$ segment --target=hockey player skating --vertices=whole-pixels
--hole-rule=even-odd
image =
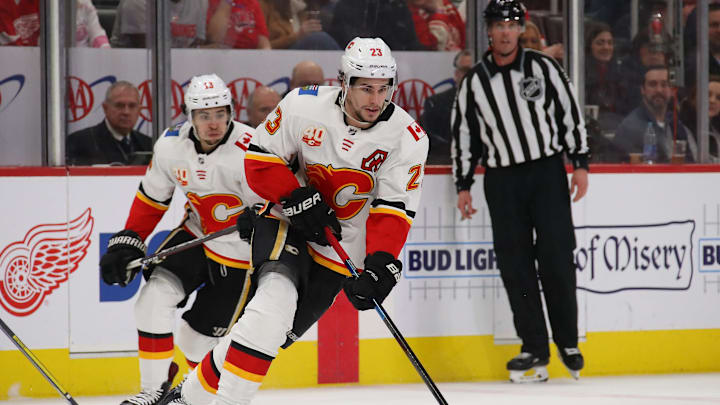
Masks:
[[[165,131],[155,144],[153,159],[139,187],[124,229],[110,238],[107,251],[100,263],[103,280],[110,284],[126,285],[137,273],[125,269],[128,263],[145,255],[146,249],[143,242],[156,226],[169,206],[175,188],[179,187],[187,198],[187,214],[181,223],[167,237],[159,249],[170,247],[234,225],[239,214],[247,207],[263,201],[248,187],[242,163],[254,129],[233,120],[231,92],[216,74],[193,77],[186,92],[184,110],[189,120]],[[145,284],[141,289],[135,305],[141,387],[140,393],[125,400],[121,404],[154,405],[165,395],[177,370],[177,365],[172,363],[174,344],[178,345],[191,367],[195,366],[239,318],[251,291],[249,264],[251,247],[235,233],[206,242],[202,245],[170,256],[160,263],[144,270]],[[191,293],[204,284],[198,291],[192,308],[184,312],[175,336],[173,330],[177,306],[185,301]]]
[[[340,73],[341,87],[306,87],[293,90],[257,130],[245,161],[250,186],[263,198],[281,204],[291,224],[270,218],[260,218],[256,223],[252,240],[254,275],[258,280],[258,290],[231,331],[203,360],[178,389],[173,389],[163,403],[214,404],[250,404],[280,347],[286,347],[319,319],[342,287],[354,306],[360,310],[375,308],[372,299],[382,302],[400,278],[402,265],[396,258],[404,244],[419,201],[428,141],[423,129],[403,110],[390,101],[397,82],[396,64],[387,45],[379,38],[356,38],[346,46]],[[323,230],[326,226],[331,228],[355,263],[364,263],[364,270],[358,279],[348,278],[348,272],[326,240]],[[298,167],[297,175],[305,185],[299,182],[289,167]]]
[[[501,276],[510,302],[515,329],[522,342],[521,353],[507,363],[511,381],[546,381],[549,356],[548,336],[538,282],[541,281],[554,341],[564,364],[576,379],[585,363],[578,347],[576,277],[573,256],[575,238],[570,205],[571,193],[577,202],[585,195],[588,185],[588,151],[586,130],[572,85],[558,64],[547,55],[520,47],[517,41],[525,28],[525,8],[519,0],[490,0],[484,12],[490,48],[467,74],[459,86],[453,113],[453,159],[458,195],[458,205],[463,219],[471,217],[475,212],[469,192],[478,160],[485,166],[484,189],[492,224],[494,244]],[[569,186],[562,156],[565,151],[575,170]]]

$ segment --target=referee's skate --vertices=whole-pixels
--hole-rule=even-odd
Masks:
[[[546,366],[550,363],[548,358],[542,359],[530,353],[522,352],[507,363],[507,368],[510,372],[510,382],[517,383],[546,382],[549,376]]]

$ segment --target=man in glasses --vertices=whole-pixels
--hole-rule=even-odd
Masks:
[[[342,87],[308,86],[291,91],[258,128],[246,156],[245,165],[249,186],[263,198],[283,206],[284,219],[260,217],[255,224],[252,245],[257,290],[236,325],[189,376],[180,389],[173,390],[167,398],[167,403],[212,404],[249,404],[281,347],[286,348],[306,332],[331,305],[342,288],[351,302],[358,310],[374,309],[374,300],[382,302],[401,278],[402,263],[397,258],[404,244],[418,206],[428,145],[427,135],[412,117],[391,101],[397,80],[396,63],[388,46],[380,38],[355,38],[345,48],[339,77]],[[355,264],[364,268],[359,278],[352,278],[326,237],[325,228],[330,229]]]
[[[102,104],[105,117],[103,121],[94,126],[77,131],[69,135],[66,143],[67,161],[69,165],[85,165],[108,164],[122,165],[147,164],[147,159],[142,158],[142,153],[149,154],[152,149],[152,142],[151,138],[134,129],[139,118],[140,108],[140,96],[138,90],[133,84],[126,81],[117,81],[108,88],[105,99]]]

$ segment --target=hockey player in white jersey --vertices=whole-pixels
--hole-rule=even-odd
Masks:
[[[373,299],[382,302],[400,279],[402,264],[396,259],[404,244],[418,206],[428,145],[427,135],[413,118],[391,101],[397,82],[396,63],[387,45],[380,38],[355,38],[345,48],[340,75],[341,87],[303,87],[290,92],[257,130],[244,161],[249,184],[262,198],[281,205],[291,224],[289,230],[280,225],[268,225],[271,219],[261,219],[256,224],[252,240],[254,277],[258,277],[258,288],[240,320],[184,382],[180,389],[173,389],[163,403],[214,404],[250,404],[280,347],[286,347],[305,332],[329,307],[342,288],[358,310],[374,309]],[[365,265],[359,279],[352,278],[324,236],[326,225],[332,230],[355,263]],[[285,239],[285,252],[275,261],[271,255],[255,255],[264,246],[278,246]],[[298,240],[308,242],[308,250],[298,245]]]
[[[107,251],[100,261],[102,277],[106,283],[125,285],[134,278],[137,272],[125,269],[128,263],[146,254],[145,240],[168,209],[174,191],[178,186],[187,198],[187,214],[180,224],[168,236],[159,249],[170,247],[235,225],[237,218],[246,208],[263,201],[248,187],[242,162],[255,129],[233,120],[231,92],[216,74],[192,77],[185,96],[184,111],[189,120],[166,130],[155,144],[153,157],[134,200],[124,230],[110,238]],[[238,319],[250,294],[250,247],[236,232],[170,256],[160,263],[142,272],[146,282],[141,289],[135,305],[141,387],[141,392],[121,403],[129,405],[154,405],[165,395],[178,368],[172,361],[175,343],[182,350],[191,368],[196,365]],[[175,311],[201,284],[192,308],[185,312],[174,337]]]

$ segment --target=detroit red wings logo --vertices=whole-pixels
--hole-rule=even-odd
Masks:
[[[5,310],[16,316],[27,316],[36,311],[46,296],[50,294],[64,282],[68,280],[70,273],[74,272],[87,252],[94,223],[90,207],[83,214],[68,223],[38,225],[29,230],[22,241],[14,242],[7,246],[0,254],[0,270],[2,274],[0,281],[0,303]]]

